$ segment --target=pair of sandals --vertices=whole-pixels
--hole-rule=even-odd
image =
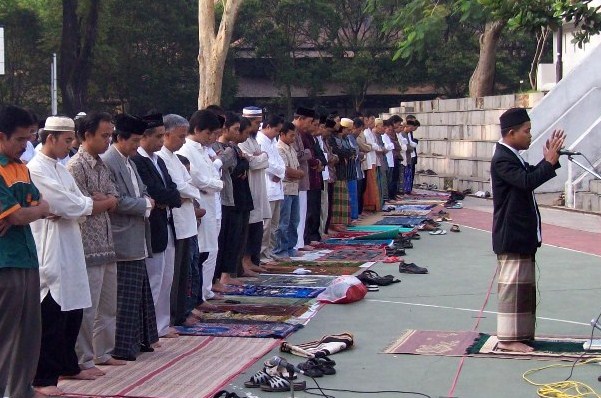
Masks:
[[[314,378],[322,377],[325,375],[333,375],[337,373],[334,367],[337,364],[332,360],[327,357],[317,357],[309,359],[305,362],[298,364],[297,367],[302,371],[304,375]]]
[[[434,230],[429,232],[430,235],[443,235],[447,234],[447,231],[443,229],[439,228],[438,228]]]
[[[306,381],[297,382],[291,381],[297,379],[297,375],[293,370],[291,374],[287,369],[292,367],[286,360],[278,356],[275,356],[264,362],[264,368],[253,375],[248,381],[244,382],[244,386],[248,388],[259,388],[263,391],[270,392],[285,392],[290,391],[292,386],[294,391],[301,391],[306,389]]]
[[[226,390],[222,390],[213,395],[213,398],[243,398],[234,392],[230,392]]]

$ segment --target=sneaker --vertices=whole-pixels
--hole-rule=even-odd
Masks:
[[[399,272],[401,273],[416,274],[428,274],[428,269],[426,268],[417,266],[415,263],[401,263],[399,266]]]

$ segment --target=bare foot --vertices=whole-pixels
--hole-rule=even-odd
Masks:
[[[168,332],[164,335],[159,337],[164,338],[178,338],[179,336],[180,335],[176,332]]]
[[[212,287],[212,291],[222,293],[226,293],[228,292],[228,288],[220,281],[216,281],[218,282],[213,283]]]
[[[43,387],[34,387],[35,392],[39,394],[40,394],[44,397],[62,396],[65,393],[56,386],[45,386]]]
[[[244,271],[242,275],[242,277],[250,277],[255,278],[259,276],[259,273],[254,271],[249,268],[244,267]]]
[[[110,358],[110,359],[103,363],[102,363],[98,365],[107,366],[123,366],[127,364],[127,361],[119,360],[114,358]]]
[[[237,278],[234,278],[227,274],[223,274],[220,281],[223,285],[232,285],[241,286],[245,284]]]
[[[154,342],[156,343],[151,344],[151,347],[155,349],[162,347],[162,345],[158,342]]]
[[[93,368],[83,369],[82,368],[81,372],[86,372],[91,375],[97,377],[104,376],[106,373],[98,368],[96,367],[91,367]]]
[[[535,351],[534,350],[534,348],[525,344],[524,343],[515,341],[516,342],[499,342],[497,345],[497,349],[505,351],[516,352],[521,352],[526,353]]]
[[[220,300],[224,298],[224,295],[222,294],[216,293],[212,293],[214,294],[206,298],[208,300]]]
[[[74,375],[66,376],[61,376],[61,379],[65,379],[86,380],[96,380],[98,376],[94,375],[91,369],[84,369],[86,370],[81,370],[78,374]]]

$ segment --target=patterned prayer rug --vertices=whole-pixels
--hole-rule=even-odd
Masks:
[[[375,246],[384,247],[390,245],[393,241],[393,239],[381,240],[371,240],[367,241],[365,240],[347,239],[329,238],[331,239],[324,240],[321,244],[330,245],[350,246],[359,245]]]
[[[465,355],[468,349],[480,335],[478,332],[470,331],[445,331],[417,330],[409,329],[402,332],[401,336],[396,339],[383,350],[382,353],[397,354],[429,355],[446,356],[461,356]]]
[[[395,211],[407,211],[426,210],[430,210],[436,206],[437,205],[431,204],[404,204],[402,205],[395,205]]]
[[[481,334],[472,345],[468,348],[467,353],[480,357],[515,359],[561,360],[568,361],[573,361],[577,358],[585,359],[590,358],[599,357],[600,352],[597,350],[584,354],[584,349],[583,344],[591,339],[584,337],[578,338],[563,336],[548,337],[544,336],[536,337],[534,341],[528,344],[536,350],[530,353],[510,352],[498,349],[498,345],[499,341],[496,336],[492,336],[487,334]]]
[[[303,262],[299,262],[298,265],[289,265],[271,264],[265,265],[268,273],[281,274],[288,274],[299,268],[304,268],[309,270],[311,275],[333,275],[337,276],[344,275],[352,275],[361,271],[365,270],[365,268],[360,268],[359,266],[333,265],[330,263],[316,263],[308,264]]]
[[[260,274],[257,280],[247,283],[265,286],[282,286],[301,287],[324,288],[330,285],[332,281],[337,277],[335,276],[305,275],[285,274],[274,275],[269,274]]]
[[[375,262],[380,261],[386,258],[386,254],[385,249],[360,246],[353,246],[355,247],[343,248],[339,248],[328,253],[316,260],[320,262],[338,261],[336,262],[353,261],[362,261],[366,262],[371,261]]]
[[[414,229],[411,227],[407,228],[394,225],[363,225],[350,227],[347,229],[352,232],[379,232],[394,231],[398,233],[403,233],[410,232]]]
[[[126,367],[113,366],[99,367],[107,374],[95,380],[60,380],[59,385],[67,394],[62,397],[73,398],[97,397],[106,398],[115,397],[174,398],[209,398],[280,343],[271,339],[225,338],[182,336],[175,339],[163,339],[161,348],[152,353],[144,353],[138,356],[136,362],[129,362]]]
[[[397,225],[412,228],[424,222],[428,218],[424,216],[418,216],[410,217],[406,216],[404,217],[385,217],[374,224],[377,225]]]
[[[387,212],[382,213],[383,216],[387,217],[394,216],[392,217],[399,216],[425,216],[432,212],[430,211],[432,210],[401,210],[397,211],[393,211]]]
[[[211,300],[210,303],[223,303],[225,304],[232,303],[248,305],[279,305],[290,306],[299,305],[297,306],[307,305],[314,299],[310,298],[299,298],[277,297],[255,296],[228,295],[224,295],[222,300]],[[228,303],[224,302],[228,300]]]
[[[280,315],[252,314],[237,313],[230,311],[225,312],[213,313],[203,312],[199,317],[200,321],[214,322],[219,321],[228,322],[231,320],[240,321],[263,322],[295,323],[293,315]]]
[[[497,347],[498,341],[496,337],[474,331],[443,331],[419,330],[407,329],[400,336],[382,351],[383,353],[440,356],[472,356],[492,358],[517,359],[560,360],[572,361],[584,353],[583,344],[587,338],[554,337],[538,337],[531,345],[535,348],[535,352],[525,353],[501,351]],[[599,351],[584,354],[585,359],[599,356]]]
[[[294,298],[313,298],[326,289],[322,288],[298,287],[263,286],[249,285],[239,286],[228,285],[228,295],[256,296],[283,297]]]
[[[301,325],[295,325],[286,323],[270,322],[258,322],[230,320],[218,320],[214,321],[205,321],[197,323],[190,327],[177,326],[175,328],[180,334],[198,336],[233,337],[262,338],[273,338],[280,339],[285,337],[302,327]]]
[[[298,316],[303,314],[309,306],[305,305],[262,304],[245,304],[247,303],[233,304],[225,303],[222,301],[213,300],[215,301],[211,301],[211,307],[204,307],[203,313],[214,313],[229,312],[235,314],[258,315],[289,316]]]

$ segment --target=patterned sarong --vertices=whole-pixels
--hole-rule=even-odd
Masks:
[[[347,185],[347,181],[337,181],[334,183],[333,200],[332,209],[331,224],[341,224],[346,225],[350,223],[350,213],[349,194]]]
[[[377,167],[377,182],[379,186],[380,197],[381,203],[383,206],[385,200],[389,199],[388,193],[388,189],[387,185],[388,185],[386,173],[381,167]]]
[[[536,302],[535,255],[511,254],[498,254],[498,301],[497,336],[500,341],[525,341],[533,339],[535,334]]]
[[[373,211],[377,212],[381,211],[381,196],[379,190],[378,183],[376,179],[376,171],[374,165],[370,170],[366,170],[365,174],[366,174],[365,180],[366,188],[363,197],[363,209],[369,211]]]

